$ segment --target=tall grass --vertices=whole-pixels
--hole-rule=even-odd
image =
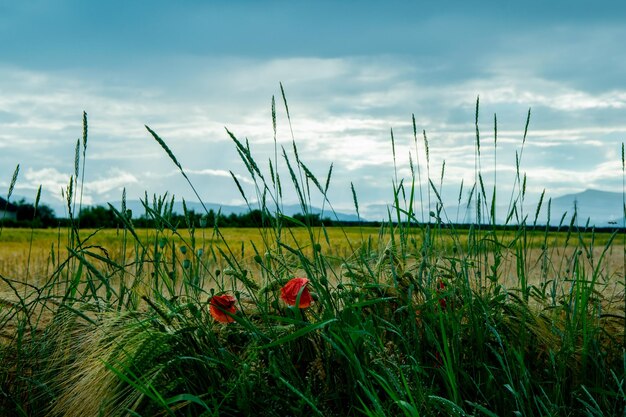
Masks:
[[[355,245],[345,236],[350,253],[344,257],[326,249],[330,243],[327,230],[287,216],[281,209],[285,188],[292,187],[304,215],[311,212],[313,197],[321,198],[330,215],[335,211],[327,196],[332,178],[332,164],[324,179],[312,172],[298,151],[283,85],[280,94],[291,132],[290,147],[280,147],[276,137],[277,109],[272,97],[272,120],[275,148],[265,170],[246,141],[227,131],[255,187],[249,196],[233,174],[234,183],[250,207],[262,210],[261,242],[235,248],[218,224],[172,224],[173,197],[144,197],[145,215],[156,221],[154,231],[136,230],[124,202],[120,211],[111,205],[122,225],[123,252],[118,256],[95,242],[97,234],[84,234],[75,220],[67,232],[68,254],[64,260],[52,249],[54,272],[37,286],[23,277],[0,276],[8,295],[0,300],[0,323],[3,330],[0,348],[0,411],[1,415],[116,416],[320,415],[325,416],[537,415],[568,416],[618,416],[625,411],[624,269],[612,272],[606,266],[607,253],[616,245],[617,231],[598,249],[595,230],[576,227],[575,215],[557,231],[531,232],[524,209],[526,180],[520,166],[530,118],[529,112],[516,162],[516,170],[506,223],[517,225],[512,233],[496,227],[495,184],[490,199],[482,178],[478,100],[476,104],[475,180],[464,202],[462,183],[458,199],[466,207],[475,207],[475,222],[468,228],[458,228],[445,210],[442,195],[445,165],[438,177],[432,177],[426,131],[420,145],[413,117],[414,162],[410,157],[411,178],[398,178],[394,132],[390,138],[395,170],[391,191],[392,208],[376,239],[364,237]],[[87,119],[84,113],[81,171],[78,142],[74,175],[65,191],[69,218],[75,219],[75,204],[81,205],[87,143]],[[288,306],[280,298],[281,288],[294,276],[308,277],[314,304],[305,310]],[[220,323],[210,315],[210,297],[231,294],[237,299],[231,324]],[[148,132],[169,156],[200,200],[200,196],[166,142],[149,127]],[[427,164],[424,182],[418,156],[423,151]],[[355,210],[359,213],[357,191],[352,187]],[[291,224],[307,232],[298,238]],[[615,292],[608,291],[617,279],[621,283]],[[497,142],[497,123],[494,115],[494,146]],[[532,223],[536,226],[543,195]]]

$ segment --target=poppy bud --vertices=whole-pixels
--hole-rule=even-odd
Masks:
[[[281,289],[281,299],[286,302],[290,306],[294,306],[301,308],[308,308],[311,304],[312,298],[307,287],[309,280],[306,278],[293,278],[284,285]],[[298,305],[296,306],[296,303],[298,299],[298,295],[300,296]]]
[[[210,300],[210,308],[209,308],[211,316],[217,321],[224,323],[229,323],[235,320],[229,315],[226,312],[233,314],[235,314],[236,310],[235,305],[236,299],[232,295],[228,295],[217,295],[213,296]]]
[[[440,309],[445,310],[447,306],[447,297],[442,297],[440,296],[438,302],[439,300]],[[445,290],[446,285],[445,284],[442,280],[438,280],[436,292],[439,293]]]

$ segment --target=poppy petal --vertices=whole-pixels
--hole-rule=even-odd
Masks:
[[[236,300],[232,295],[219,295],[211,297],[210,304],[209,310],[212,317],[217,321],[224,323],[230,323],[235,321],[231,316],[226,313],[235,314],[236,310],[235,304]]]
[[[307,286],[309,280],[306,278],[293,278],[284,285],[281,289],[281,299],[291,306],[295,306],[298,308],[306,308],[310,306],[312,301],[312,298]],[[299,301],[297,307],[296,304],[299,297]]]

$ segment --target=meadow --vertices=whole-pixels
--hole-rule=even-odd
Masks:
[[[254,199],[246,195],[234,176],[242,196],[266,216],[266,227],[255,229],[225,229],[216,225],[172,224],[165,196],[144,202],[146,213],[156,223],[152,229],[137,229],[123,207],[115,212],[123,226],[117,230],[82,230],[71,210],[80,199],[79,180],[87,149],[87,120],[85,115],[82,146],[76,148],[75,173],[66,192],[71,226],[62,229],[28,230],[0,228],[0,415],[23,416],[300,416],[621,416],[626,412],[625,235],[622,228],[606,234],[576,224],[575,217],[564,219],[557,229],[538,227],[537,215],[520,216],[527,186],[518,163],[507,230],[494,223],[495,191],[486,190],[477,163],[476,180],[468,199],[478,213],[476,223],[462,228],[445,220],[438,179],[420,177],[420,171],[411,164],[412,177],[390,183],[390,218],[379,227],[314,227],[280,213],[284,188],[291,185],[305,215],[311,207],[311,192],[326,198],[333,172],[318,180],[298,154],[295,139],[292,152],[283,149],[280,164],[289,175],[280,178],[278,152],[266,170],[258,165],[248,144],[228,132],[256,186]],[[433,196],[434,208],[426,220],[415,214],[423,186]],[[195,191],[181,164],[162,138],[148,127],[148,131]],[[529,120],[520,143],[523,148]],[[481,139],[476,125],[477,149]],[[358,196],[352,191],[358,213]]]

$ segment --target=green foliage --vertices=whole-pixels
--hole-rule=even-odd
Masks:
[[[88,228],[120,228],[120,222],[112,209],[101,206],[91,206],[82,208],[78,216],[78,220],[81,227]]]
[[[190,225],[200,228],[206,227],[213,228],[216,224],[220,227],[233,227],[258,228],[270,226],[273,219],[271,214],[265,213],[261,210],[255,209],[239,214],[232,213],[228,215],[217,213],[211,209],[205,214],[197,213],[191,210],[183,214],[175,213],[168,213],[166,217],[168,223],[174,226],[186,228]],[[89,206],[82,209],[78,216],[78,222],[82,228],[119,228],[123,226],[112,208],[101,206]],[[340,222],[333,221],[329,218],[322,220],[319,214],[296,214],[292,217],[295,221],[290,224],[294,226],[300,225],[319,226],[325,224],[329,226]],[[135,227],[142,228],[154,228],[158,222],[150,212],[132,220]],[[127,213],[127,218],[132,217],[132,213]],[[41,223],[35,223],[35,227]]]
[[[313,228],[321,217],[310,214],[311,190],[317,190],[332,213],[328,196],[330,170],[324,188],[298,155],[294,140],[291,154],[283,148],[283,159],[304,214],[290,217],[281,212],[281,187],[277,151],[268,176],[254,158],[249,145],[228,132],[253,180],[258,203],[246,217],[186,211],[181,217],[172,213],[173,201],[164,196],[145,200],[146,217],[136,220],[124,209],[84,207],[68,226],[69,258],[53,261],[54,271],[42,281],[33,283],[0,275],[4,295],[0,299],[0,415],[105,416],[227,416],[234,415],[411,416],[454,415],[579,416],[622,415],[625,408],[626,360],[624,353],[624,270],[612,275],[605,256],[614,246],[616,233],[601,242],[595,231],[575,228],[573,220],[565,231],[533,230],[524,220],[506,230],[495,225],[493,210],[483,210],[489,221],[462,228],[448,221],[440,196],[442,178],[417,183],[412,166],[411,184],[395,176],[392,192],[394,207],[376,240],[363,238],[358,245],[348,241],[349,253],[344,258],[324,251],[322,243],[329,241],[326,227]],[[252,243],[253,257],[225,238],[221,228],[233,221],[259,228],[263,244]],[[308,278],[313,301],[305,310],[288,306],[280,299],[281,289],[294,276]],[[119,257],[94,241],[99,232],[88,235],[82,229],[91,224],[119,228],[124,247]],[[232,294],[236,301],[231,323],[218,322],[211,313],[211,296]],[[490,204],[480,171],[479,132],[476,120],[476,180],[469,195],[482,196],[466,204]],[[517,167],[510,219],[518,216],[526,187]],[[417,219],[414,198],[427,186],[429,220]],[[163,140],[149,128],[150,133],[184,175],[182,166]],[[137,227],[142,221],[153,229],[147,240]],[[291,225],[303,228],[305,238],[287,240],[294,236]],[[86,114],[84,121],[83,164],[86,145]],[[68,190],[68,206],[78,197]],[[531,255],[538,247],[542,251],[537,261]],[[425,131],[423,152],[429,157]],[[533,276],[533,265],[540,265],[538,276]],[[272,115],[275,127],[276,110],[272,101]],[[504,269],[508,259],[514,271]],[[356,191],[351,187],[356,208]]]
[[[20,200],[11,204],[12,211],[16,214],[16,219],[4,219],[3,222],[5,227],[26,227],[45,228],[58,226],[58,221],[54,213],[54,210],[48,206],[37,201],[37,205],[28,202],[24,199],[20,199]],[[0,205],[1,210],[5,208]]]

